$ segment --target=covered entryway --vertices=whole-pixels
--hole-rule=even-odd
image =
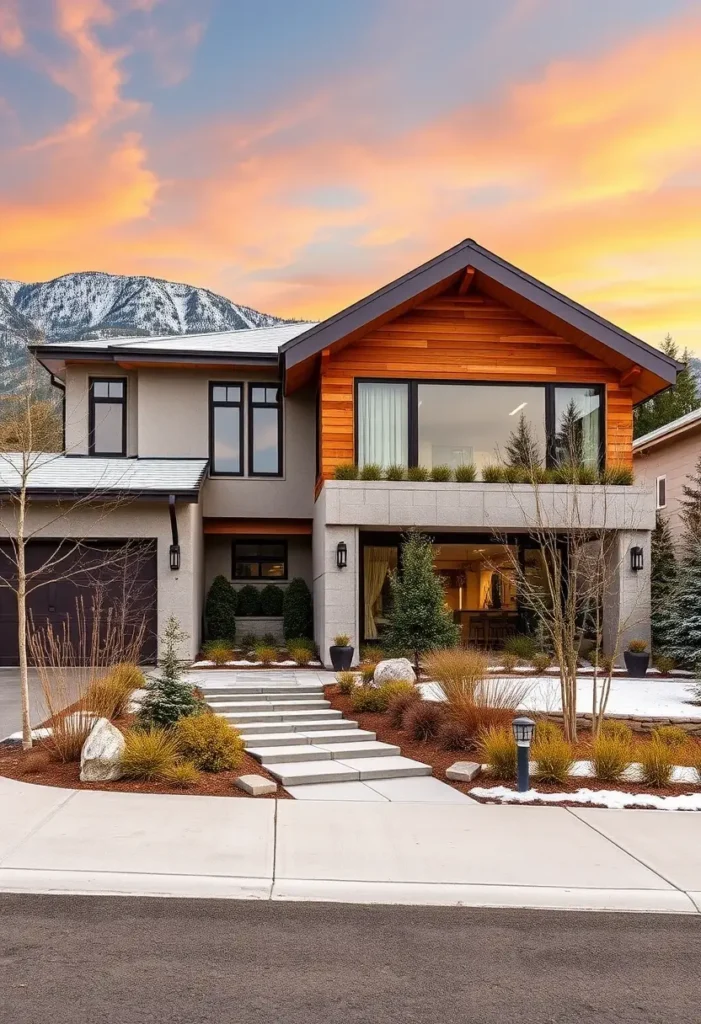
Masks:
[[[27,548],[27,570],[32,573],[47,567],[39,577],[41,584],[29,594],[27,603],[30,620],[38,628],[51,624],[57,634],[65,630],[75,651],[80,651],[79,622],[81,615],[90,632],[96,613],[102,618],[110,608],[122,617],[122,627],[127,635],[143,621],[145,629],[141,660],[144,664],[155,663],[157,647],[157,565],[155,540],[134,542],[122,539],[106,541],[91,540],[79,545],[75,541],[39,540],[30,542]],[[12,588],[0,585],[0,666],[15,666],[18,662],[16,594]],[[1,541],[0,546],[0,578],[14,581],[14,554],[10,541]],[[49,564],[61,559],[53,568]]]

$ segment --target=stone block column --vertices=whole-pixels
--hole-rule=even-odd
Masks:
[[[605,653],[612,653],[615,649],[617,632],[621,630],[618,662],[623,663],[622,654],[631,639],[643,639],[650,645],[651,633],[650,627],[651,605],[651,531],[633,530],[615,531],[607,556],[607,574],[609,578],[609,585],[603,606],[603,645]],[[643,569],[636,571],[631,568],[631,550],[635,546],[643,550]]]
[[[349,635],[355,650],[355,663],[357,663],[360,644],[358,620],[359,578],[359,529],[354,526],[329,526],[317,520],[322,518],[323,502],[317,501],[313,538],[313,574],[314,626],[315,640],[319,647],[321,660],[325,666],[330,668],[329,649],[336,635],[342,633]],[[346,569],[338,569],[336,557],[337,545],[341,541],[346,543],[348,563]]]

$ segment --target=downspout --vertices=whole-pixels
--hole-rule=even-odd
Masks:
[[[180,568],[180,551],[177,520],[176,513],[176,496],[172,493],[168,499],[171,528],[172,541],[169,551],[170,569],[177,572]]]
[[[50,384],[61,391],[61,404],[62,410],[61,414],[62,426],[62,434],[61,451],[65,453],[66,445],[66,384],[52,373],[50,373]]]

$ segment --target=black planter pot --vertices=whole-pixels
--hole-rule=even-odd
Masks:
[[[334,670],[338,672],[341,671],[346,671],[350,669],[352,662],[355,649],[351,646],[338,646],[332,645],[329,649],[330,658]]]
[[[645,678],[650,660],[650,654],[646,652],[638,653],[639,652],[624,651],[624,658],[625,664],[629,676],[635,678]]]

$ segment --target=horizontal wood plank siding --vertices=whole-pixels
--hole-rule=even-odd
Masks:
[[[324,478],[331,478],[338,463],[354,461],[354,422],[353,399],[355,378],[372,377],[519,382],[556,382],[606,385],[607,415],[607,461],[631,463],[633,418],[631,389],[619,387],[620,373],[566,339],[559,337],[489,297],[471,293],[464,296],[444,294],[430,300],[323,359],[321,375],[321,467]]]

